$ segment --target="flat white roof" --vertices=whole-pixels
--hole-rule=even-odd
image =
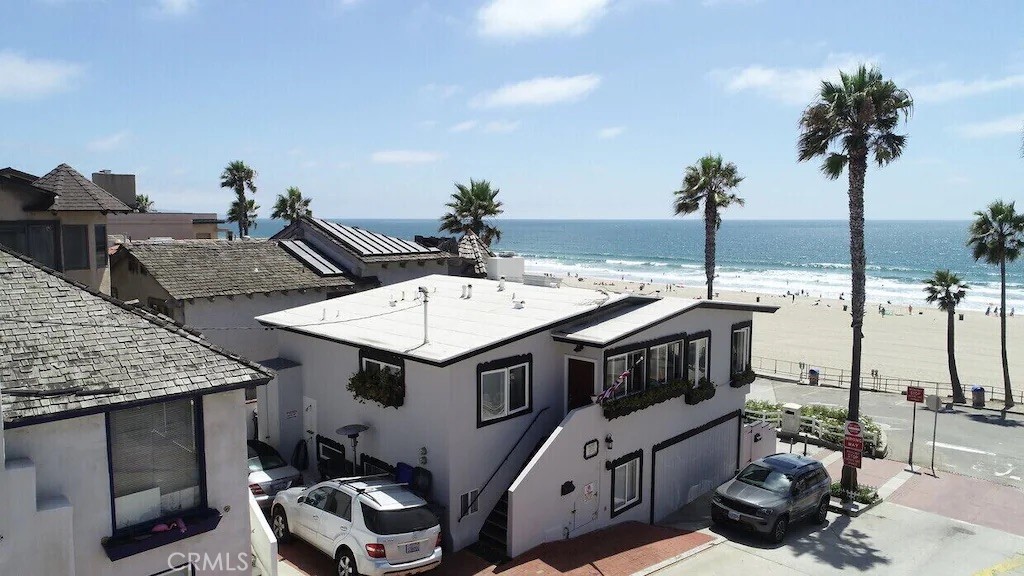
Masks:
[[[372,347],[435,363],[445,363],[489,346],[511,340],[518,336],[544,329],[630,297],[596,290],[564,287],[553,288],[506,282],[504,291],[498,291],[498,281],[439,275],[432,275],[416,279],[261,316],[256,319],[265,324],[353,345]],[[424,315],[422,297],[417,293],[420,286],[428,288],[427,323],[429,342],[424,343]],[[472,284],[472,298],[461,299],[462,285]],[[513,299],[525,302],[522,308],[514,308]]]
[[[578,341],[602,345],[642,329],[652,324],[679,314],[698,306],[701,301],[679,298],[666,298],[639,304],[610,317],[602,316],[567,327],[563,330],[559,330],[554,334]]]

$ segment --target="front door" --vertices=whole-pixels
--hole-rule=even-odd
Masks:
[[[591,397],[594,393],[595,364],[591,361],[569,358],[567,374],[567,412],[592,403]]]

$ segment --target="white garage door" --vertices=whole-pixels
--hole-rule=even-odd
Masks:
[[[735,472],[738,446],[738,417],[732,417],[708,429],[679,442],[658,450],[655,455],[654,476],[653,518],[656,522],[727,480]]]

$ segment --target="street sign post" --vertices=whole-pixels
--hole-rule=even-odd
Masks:
[[[862,433],[862,425],[856,421],[847,421],[844,427],[843,457],[844,461],[844,465],[854,467],[859,469],[862,465],[862,456],[864,448]]]
[[[855,450],[844,447],[843,453],[844,465],[856,468],[861,468],[862,462],[862,452],[859,450]]]
[[[925,391],[923,387],[908,386],[906,393],[907,401],[912,403],[913,408],[912,425],[912,431],[910,443],[908,462],[910,467],[910,471],[914,472],[913,462],[914,446],[914,440],[916,429],[916,407],[918,403],[924,402],[924,395]]]

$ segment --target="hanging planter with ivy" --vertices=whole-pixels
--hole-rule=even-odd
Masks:
[[[609,420],[623,416],[649,407],[654,405],[683,395],[686,388],[686,383],[683,379],[656,386],[652,386],[641,392],[613,400],[605,401],[602,406],[604,415]]]
[[[714,383],[705,378],[701,378],[697,385],[690,382],[686,382],[686,389],[684,393],[685,402],[690,405],[694,405],[714,397],[716,390]]]
[[[360,370],[352,374],[346,387],[361,404],[367,401],[373,401],[385,407],[391,407],[398,408],[404,404],[405,386],[402,374],[389,370]]]
[[[730,378],[730,386],[736,388],[752,383],[756,377],[756,375],[749,363],[743,372],[732,374]]]

